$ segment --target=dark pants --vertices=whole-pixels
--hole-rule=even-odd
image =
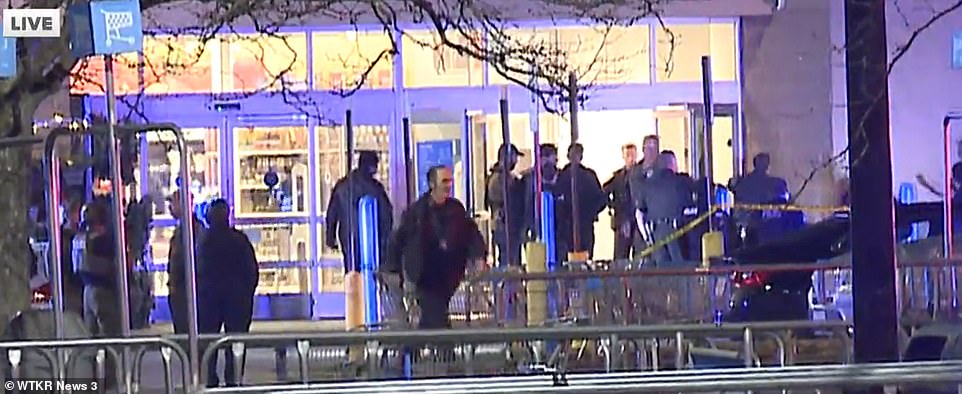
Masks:
[[[200,317],[200,333],[211,334],[220,333],[222,329],[227,333],[246,333],[250,331],[253,311],[253,295],[233,296],[223,293],[207,297],[202,297],[202,305]],[[236,386],[239,382],[239,378],[235,372],[235,357],[231,348],[227,346],[225,353],[224,381],[227,386]],[[218,370],[217,366],[219,357],[216,353],[209,361],[208,366],[207,387],[219,387]],[[245,361],[242,359],[239,373],[243,374]],[[246,355],[246,350],[242,356]]]
[[[502,268],[510,266],[521,266],[521,254],[522,238],[519,232],[507,232],[500,228],[495,228],[493,234],[497,252],[497,258],[498,266]]]
[[[171,320],[175,334],[186,334],[188,331],[188,323],[187,298],[186,289],[182,288],[170,288],[168,300],[168,305],[171,316]]]
[[[594,223],[581,224],[578,234],[577,244],[576,245],[574,237],[570,236],[570,231],[568,232],[569,236],[567,239],[567,247],[566,252],[583,251],[587,253],[590,260],[593,256],[593,251],[595,242],[594,227]],[[564,260],[567,260],[567,256],[564,256]]]
[[[669,242],[663,246],[658,248],[654,251],[652,256],[655,263],[658,264],[683,261],[684,257],[678,240],[676,239]],[[678,220],[674,219],[661,219],[653,221],[653,226],[654,240],[656,244],[660,244],[670,237],[678,228]]]
[[[449,311],[449,303],[454,294],[446,294],[447,292],[432,290],[434,289],[417,289],[415,293],[420,310],[420,319],[418,327],[421,329],[433,329],[450,328]]]
[[[614,259],[621,260],[629,259],[643,250],[643,247],[640,234],[635,220],[630,221],[619,225],[614,230],[615,234],[614,241]],[[621,229],[625,226],[631,226],[627,233]]]

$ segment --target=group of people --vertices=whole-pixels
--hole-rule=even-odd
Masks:
[[[78,202],[69,204],[62,228],[63,243],[64,301],[65,309],[81,315],[91,334],[103,337],[117,337],[123,334],[120,287],[116,284],[119,260],[115,243],[116,235],[111,218],[110,199],[98,198],[84,204]],[[229,205],[224,199],[212,201],[206,215],[206,225],[195,217],[191,218],[194,222],[197,289],[198,325],[200,333],[237,332],[249,331],[253,313],[253,298],[258,279],[258,265],[252,244],[244,233],[231,226],[229,219]],[[185,219],[179,203],[179,190],[168,198],[172,215],[180,221],[171,240],[167,271],[168,275],[169,305],[175,333],[184,334],[188,332],[187,289],[185,278],[185,253],[182,240]],[[226,352],[225,384],[234,385],[239,381],[234,374],[232,352]],[[208,386],[219,386],[220,380],[217,371],[217,356],[209,361]],[[130,276],[133,272],[135,256],[128,256],[125,266]],[[107,374],[107,386],[116,384],[115,376]],[[116,362],[109,358],[108,363]]]
[[[700,243],[693,235],[704,233],[698,229],[682,237],[672,236],[687,222],[707,209],[708,187],[706,183],[679,172],[674,151],[661,150],[658,136],[650,135],[643,138],[642,159],[638,160],[638,147],[633,144],[625,144],[620,151],[625,164],[602,184],[594,171],[582,164],[584,147],[577,143],[570,145],[567,152],[569,163],[562,168],[557,167],[558,149],[554,144],[542,144],[539,148],[541,185],[539,190],[554,201],[555,262],[583,258],[592,259],[595,241],[594,224],[605,209],[609,210],[614,238],[614,256],[615,260],[642,259],[658,264],[697,259],[700,254]],[[507,267],[520,266],[522,244],[538,236],[541,224],[535,222],[535,194],[539,191],[534,168],[515,174],[518,158],[523,154],[514,145],[502,145],[498,152],[498,162],[492,167],[486,182],[487,204],[492,212],[493,231],[500,266]],[[736,203],[753,204],[787,203],[788,190],[786,180],[768,175],[770,156],[761,152],[753,160],[754,170],[731,180],[728,186],[734,193]],[[737,213],[735,220],[746,235],[747,242],[755,242],[762,220],[760,212],[746,211]]]

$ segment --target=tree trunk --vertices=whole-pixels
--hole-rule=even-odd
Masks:
[[[28,238],[30,231],[28,215],[29,205],[29,171],[32,145],[12,148],[0,148],[0,184],[2,188],[0,200],[0,225],[3,229],[0,233],[0,278],[3,282],[0,286],[0,331],[4,331],[8,321],[19,311],[29,307],[31,296],[29,284],[31,266],[33,262],[33,257],[30,251]],[[10,129],[16,126],[9,106],[0,111],[0,134],[9,135]]]

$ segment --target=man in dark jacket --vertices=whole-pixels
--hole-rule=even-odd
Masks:
[[[259,277],[258,265],[253,246],[245,234],[231,226],[229,222],[229,206],[225,200],[217,199],[210,204],[207,214],[207,220],[210,227],[200,248],[201,264],[198,274],[198,294],[200,310],[200,332],[210,334],[220,333],[221,329],[228,333],[240,333],[249,332],[253,314],[253,300]],[[238,379],[234,372],[234,352],[226,349],[224,379],[228,386],[237,385]],[[217,355],[209,360],[207,383],[208,387],[217,387],[219,383],[217,367]]]
[[[641,192],[644,187],[644,182],[654,173],[658,157],[660,153],[660,141],[658,136],[654,135],[649,135],[644,138],[642,147],[643,155],[642,160],[628,173],[628,186],[633,200],[639,200],[635,195]],[[653,242],[653,237],[652,230],[643,217],[636,217],[635,223],[637,223],[642,240],[642,247],[650,246]],[[636,209],[635,214],[641,213]]]
[[[421,311],[419,328],[432,329],[449,327],[448,308],[450,301],[463,279],[469,261],[477,261],[485,257],[484,241],[474,221],[469,218],[463,205],[451,196],[453,177],[451,170],[443,166],[436,166],[429,169],[428,176],[430,190],[405,210],[399,227],[393,232],[390,245],[392,264],[402,266],[407,283],[415,285],[414,294]]]
[[[611,218],[611,227],[614,232],[614,259],[628,259],[632,254],[632,250],[636,253],[640,251],[640,235],[635,217],[635,206],[630,194],[629,175],[633,168],[637,165],[637,147],[633,144],[627,144],[622,147],[622,154],[624,161],[624,166],[613,173],[612,177],[603,184],[603,189],[608,201],[608,205]]]
[[[524,186],[521,179],[515,176],[513,172],[517,164],[518,157],[523,155],[515,145],[502,145],[498,151],[498,161],[492,168],[486,182],[486,201],[489,208],[492,212],[492,223],[494,238],[498,253],[498,264],[502,267],[514,266],[518,267],[521,263],[521,246],[524,242],[523,233],[527,221],[524,217]]]
[[[362,197],[371,196],[376,199],[378,210],[378,231],[381,256],[380,261],[385,261],[388,238],[393,225],[393,208],[383,185],[374,177],[378,170],[379,160],[377,153],[370,151],[359,151],[358,167],[347,176],[339,180],[334,186],[325,218],[325,245],[332,249],[340,249],[343,259],[345,272],[361,271],[360,262],[359,237],[357,236],[358,216],[358,204]]]
[[[673,152],[665,151],[659,155],[655,172],[645,182],[644,188],[635,193],[636,205],[644,214],[645,219],[652,226],[655,243],[664,242],[679,228],[684,216],[685,210],[694,206],[694,187],[689,177],[676,173],[677,169],[676,159]],[[672,240],[662,247],[657,248],[652,255],[654,262],[658,264],[683,261],[684,257],[678,240]]]
[[[569,146],[568,153],[569,164],[562,169],[558,183],[563,199],[556,209],[563,212],[571,212],[572,223],[568,226],[558,227],[557,232],[560,238],[564,238],[569,246],[568,252],[587,252],[589,258],[593,256],[594,242],[594,224],[597,220],[599,214],[608,203],[597,175],[593,170],[582,165],[584,147],[580,144],[576,143]]]
[[[787,183],[784,179],[769,175],[770,157],[768,153],[759,153],[753,159],[753,170],[749,173],[737,178],[732,179],[729,183],[729,189],[733,192],[735,204],[766,204],[772,201],[788,200],[788,193]],[[754,245],[764,240],[764,235],[760,231],[764,219],[762,210],[735,210],[734,215],[745,245]]]
[[[169,210],[172,216],[178,223],[170,240],[167,270],[168,276],[168,288],[169,292],[168,305],[175,334],[184,334],[188,332],[186,276],[186,254],[183,247],[183,232],[185,220],[193,220],[195,257],[199,257],[198,248],[202,244],[205,227],[202,222],[193,215],[189,218],[185,218],[181,205],[181,191],[177,190],[168,197]],[[195,265],[200,267],[200,262]]]
[[[557,208],[558,202],[563,195],[558,183],[560,175],[560,170],[557,166],[558,158],[558,150],[555,144],[546,143],[540,145],[539,150],[542,178],[542,192],[546,192],[551,195],[555,204],[554,225],[556,234],[558,229],[566,226],[570,228],[570,210],[566,212]],[[536,190],[534,169],[529,169],[522,174],[522,183],[525,190],[524,197],[524,227],[523,232],[529,231],[533,232],[541,227],[541,223],[535,223],[535,194]],[[548,251],[548,264],[566,260],[565,254],[569,248],[564,239],[556,236],[554,253],[555,260],[551,261],[552,251]]]

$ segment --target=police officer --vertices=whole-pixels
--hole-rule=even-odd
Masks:
[[[486,181],[486,202],[488,207],[492,212],[492,223],[494,238],[498,253],[498,262],[500,267],[520,267],[521,261],[521,246],[523,242],[523,230],[526,226],[526,221],[524,217],[524,186],[522,180],[513,173],[518,162],[519,157],[523,155],[514,144],[502,144],[498,150],[498,161],[491,169]]]
[[[735,204],[767,204],[773,201],[787,201],[788,192],[787,183],[784,179],[769,175],[770,159],[769,154],[764,152],[756,155],[753,159],[753,169],[750,173],[734,179],[729,184],[729,189],[733,191]],[[754,245],[761,241],[761,236],[758,230],[763,217],[763,212],[758,210],[736,210],[735,219],[744,245]]]
[[[358,217],[358,203],[363,196],[371,196],[376,199],[378,208],[378,232],[381,256],[381,261],[385,261],[384,255],[387,251],[387,244],[393,224],[393,208],[383,185],[374,177],[378,170],[379,158],[375,151],[359,151],[358,166],[352,172],[335,183],[326,213],[325,222],[325,245],[334,250],[340,249],[343,258],[345,272],[360,271],[360,260],[359,239],[357,235]]]
[[[686,209],[694,206],[694,186],[689,178],[677,173],[677,165],[674,153],[670,151],[663,151],[658,157],[654,173],[646,180],[643,188],[634,194],[636,206],[643,212],[645,219],[652,229],[655,243],[663,242],[667,239],[679,228]],[[663,246],[656,249],[652,256],[655,264],[684,261],[684,257],[678,240],[672,240]]]
[[[579,142],[569,145],[568,152],[569,163],[562,169],[558,182],[560,191],[564,197],[561,204],[556,207],[556,211],[569,212],[573,220],[570,225],[556,228],[560,238],[564,238],[569,246],[568,252],[587,252],[589,257],[593,257],[594,241],[594,224],[597,220],[599,214],[607,204],[607,200],[595,171],[582,165],[584,147]]]
[[[644,182],[653,174],[660,151],[660,141],[658,136],[654,135],[649,135],[644,138],[642,147],[643,155],[642,160],[629,172],[628,179],[628,184],[633,200],[637,201],[639,199],[634,195],[641,191],[644,186]],[[642,239],[643,246],[650,246],[652,243],[652,230],[643,217],[636,217],[635,221]],[[635,210],[637,215],[642,211]]]
[[[635,253],[640,252],[640,236],[634,215],[635,207],[630,193],[629,174],[638,163],[637,158],[637,147],[633,144],[627,144],[622,147],[622,156],[624,160],[624,166],[613,173],[612,177],[603,184],[603,189],[608,201],[609,212],[611,217],[611,227],[614,232],[614,259],[628,259],[633,249]]]

